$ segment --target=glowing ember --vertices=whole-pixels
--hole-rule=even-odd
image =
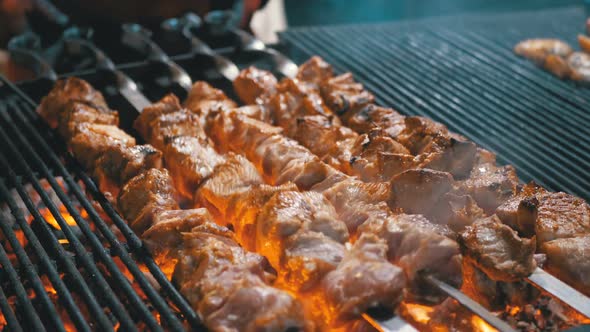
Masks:
[[[431,318],[431,315],[435,309],[432,307],[422,305],[409,303],[405,303],[404,305],[407,313],[412,317],[414,321],[420,324],[428,324]]]
[[[475,331],[488,332],[494,332],[498,331],[496,329],[492,327],[479,317],[474,315],[475,316],[472,316],[471,322],[473,325]]]

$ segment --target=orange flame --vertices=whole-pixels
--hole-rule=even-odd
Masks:
[[[471,319],[471,322],[473,326],[475,331],[488,332],[496,332],[497,330],[491,326],[479,317],[480,316],[473,315]]]

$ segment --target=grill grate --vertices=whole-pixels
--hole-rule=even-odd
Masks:
[[[0,179],[0,201],[6,202],[16,223],[28,242],[24,249],[9,222],[2,219],[0,226],[18,261],[19,270],[15,269],[3,247],[0,251],[0,263],[5,268],[6,278],[15,291],[16,303],[12,308],[5,293],[0,294],[0,307],[11,330],[48,330],[65,331],[65,326],[56,304],[50,298],[41,279],[47,277],[59,298],[58,304],[65,309],[72,324],[80,331],[112,330],[115,325],[128,332],[143,327],[153,331],[184,330],[185,321],[196,330],[201,327],[197,315],[144,250],[139,239],[74,161],[65,156],[65,165],[51,146],[63,146],[40,121],[32,108],[33,102],[22,98],[7,97],[0,100],[0,139],[3,143],[0,166],[5,171]],[[49,216],[39,211],[24,183],[30,183],[59,226],[69,246],[66,250],[46,220]],[[76,227],[69,227],[58,206],[49,196],[41,182],[41,178],[47,182],[76,224]],[[135,261],[143,263],[161,287],[161,295],[150,283]],[[29,224],[8,186],[15,189],[33,219]],[[120,241],[101,215],[101,211],[105,213],[125,239],[126,243]],[[101,209],[94,206],[71,174],[75,174],[86,189],[100,205]],[[128,271],[138,290],[125,275],[124,271]],[[58,182],[57,177],[63,179],[66,190]],[[25,288],[28,284],[32,289],[34,296]],[[88,215],[83,216],[77,205]],[[28,326],[18,326],[25,321]],[[79,229],[81,234],[76,234],[75,229]],[[35,164],[35,171],[29,166]]]
[[[590,200],[590,174],[586,171],[590,166],[590,131],[585,124],[590,120],[590,90],[558,79],[513,54],[512,49],[516,43],[526,38],[539,37],[555,37],[564,39],[574,45],[576,34],[583,33],[584,13],[581,8],[569,8],[560,10],[500,15],[484,15],[373,25],[291,29],[281,36],[303,59],[315,54],[322,56],[339,71],[350,71],[375,94],[379,104],[393,107],[405,114],[428,116],[447,125],[450,129],[468,137],[480,145],[497,153],[501,162],[515,165],[524,181],[533,180],[550,189],[565,191]]]

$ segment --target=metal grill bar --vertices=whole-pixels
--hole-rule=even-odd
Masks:
[[[179,309],[193,328],[201,328],[199,317],[184,298],[169,281],[142,245],[141,241],[129,226],[121,217],[88,176],[70,156],[66,155],[65,159],[68,165],[82,181],[95,200],[99,202],[105,212],[119,229],[127,241],[130,251],[140,257],[161,287],[164,292]],[[38,131],[40,129],[53,139],[49,140],[56,146],[63,148],[64,144],[57,139],[49,128],[43,124],[41,128],[35,128],[24,118],[26,113],[30,120],[38,119],[38,115],[34,111],[32,107],[36,104],[27,97],[22,95],[19,90],[11,86],[25,100],[19,108],[21,112],[16,112],[17,116],[21,117],[20,121],[34,137],[35,141],[52,160],[52,165],[66,181],[80,202],[86,202],[86,197],[79,187],[73,180],[66,169]],[[110,230],[91,205],[87,204],[95,215],[93,219],[96,225],[100,227],[108,240],[118,242]],[[152,295],[157,308],[166,306],[164,310],[159,310],[165,315],[173,315],[169,312],[167,303],[158,296]],[[125,256],[124,261],[135,269],[133,259],[129,257],[124,248],[120,247],[119,252]],[[146,279],[142,273],[138,272],[138,281]],[[151,295],[153,290],[147,281],[145,285]],[[183,326],[176,324],[170,324],[178,329]],[[90,211],[86,209],[89,215]]]
[[[23,310],[31,327],[30,328],[37,331],[45,331],[44,325],[33,306],[23,286],[17,273],[11,263],[3,246],[0,246],[0,263],[4,268],[7,274],[11,284],[14,288],[16,296],[16,307],[23,307]]]
[[[37,237],[29,227],[22,213],[16,204],[5,185],[4,180],[0,179],[0,197],[2,197],[2,201],[6,202],[10,208],[11,212],[25,235],[40,261],[42,268],[46,273],[53,286],[60,295],[60,301],[65,307],[76,328],[81,331],[91,331],[76,302],[60,277],[56,269],[48,259],[48,255],[42,246]],[[6,222],[1,222],[0,227],[7,238],[20,261],[22,266],[27,270],[28,278],[36,289],[40,289],[40,296],[46,296],[43,286],[39,277],[32,267],[32,263],[17,238],[10,226]],[[52,308],[51,313],[57,315],[55,308]],[[109,322],[105,315],[104,321],[107,325]],[[101,309],[97,304],[96,309]]]
[[[15,315],[10,306],[3,290],[0,287],[0,309],[5,319],[7,324],[7,328],[11,331],[16,332],[21,332],[23,331]]]
[[[57,206],[51,200],[41,185],[37,176],[32,170],[22,154],[12,141],[3,128],[0,125],[0,138],[7,146],[17,163],[24,171],[28,180],[36,191],[59,225],[74,252],[75,252],[77,260],[88,273],[94,277],[89,281],[95,285],[98,292],[109,305],[114,315],[117,316],[122,327],[131,331],[137,330],[134,321],[123,305],[114,294],[113,290],[109,285],[90,255],[85,249],[83,245],[73,232],[61,214]],[[44,175],[52,188],[57,194],[79,226],[85,224],[78,212],[68,201],[69,199],[63,192],[42,160],[38,158],[39,165],[43,171]],[[117,276],[118,273],[120,282],[127,282],[121,272],[110,258],[110,262],[107,266],[110,272]],[[97,248],[93,248],[98,256],[107,262],[106,254],[102,245]],[[146,324],[151,327],[156,327],[157,323],[153,317],[146,317]],[[3,161],[8,167],[10,177],[17,177],[11,165],[2,157]],[[81,227],[87,237],[95,237],[89,228],[84,229]],[[127,294],[132,298],[137,296],[131,288],[131,293],[127,289]],[[29,207],[30,212],[39,214],[35,207]],[[40,220],[45,220],[40,216],[34,216]],[[142,302],[138,297],[135,303]],[[17,183],[17,188],[22,185]],[[25,147],[29,144],[25,142]]]

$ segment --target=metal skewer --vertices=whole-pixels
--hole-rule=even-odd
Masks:
[[[191,53],[206,56],[212,59],[217,71],[228,80],[232,82],[239,74],[239,68],[229,59],[214,52],[209,46],[194,35],[193,30],[198,28],[201,24],[201,20],[196,14],[188,13],[179,19],[177,18],[169,19],[163,22],[161,26],[163,30],[170,32],[174,32],[182,34],[182,36],[190,41]]]
[[[85,50],[93,55],[97,69],[107,72],[114,76],[117,87],[120,94],[139,112],[152,103],[139,91],[136,83],[131,78],[121,71],[117,69],[112,61],[103,51],[98,48],[91,42],[78,36],[71,36],[71,34],[65,34],[64,41],[67,51],[73,54],[80,54]]]
[[[29,31],[21,35],[12,38],[8,44],[8,48],[12,60],[24,67],[33,70],[36,77],[50,81],[54,81],[57,80],[57,75],[51,66],[41,55],[41,42],[38,36],[34,33]]]
[[[180,86],[189,93],[192,85],[192,80],[186,71],[172,60],[156,43],[151,40],[152,33],[138,24],[124,24],[122,28],[123,29],[122,40],[126,45],[131,47],[140,53],[147,55],[150,61],[160,63],[167,67],[172,81]]]

